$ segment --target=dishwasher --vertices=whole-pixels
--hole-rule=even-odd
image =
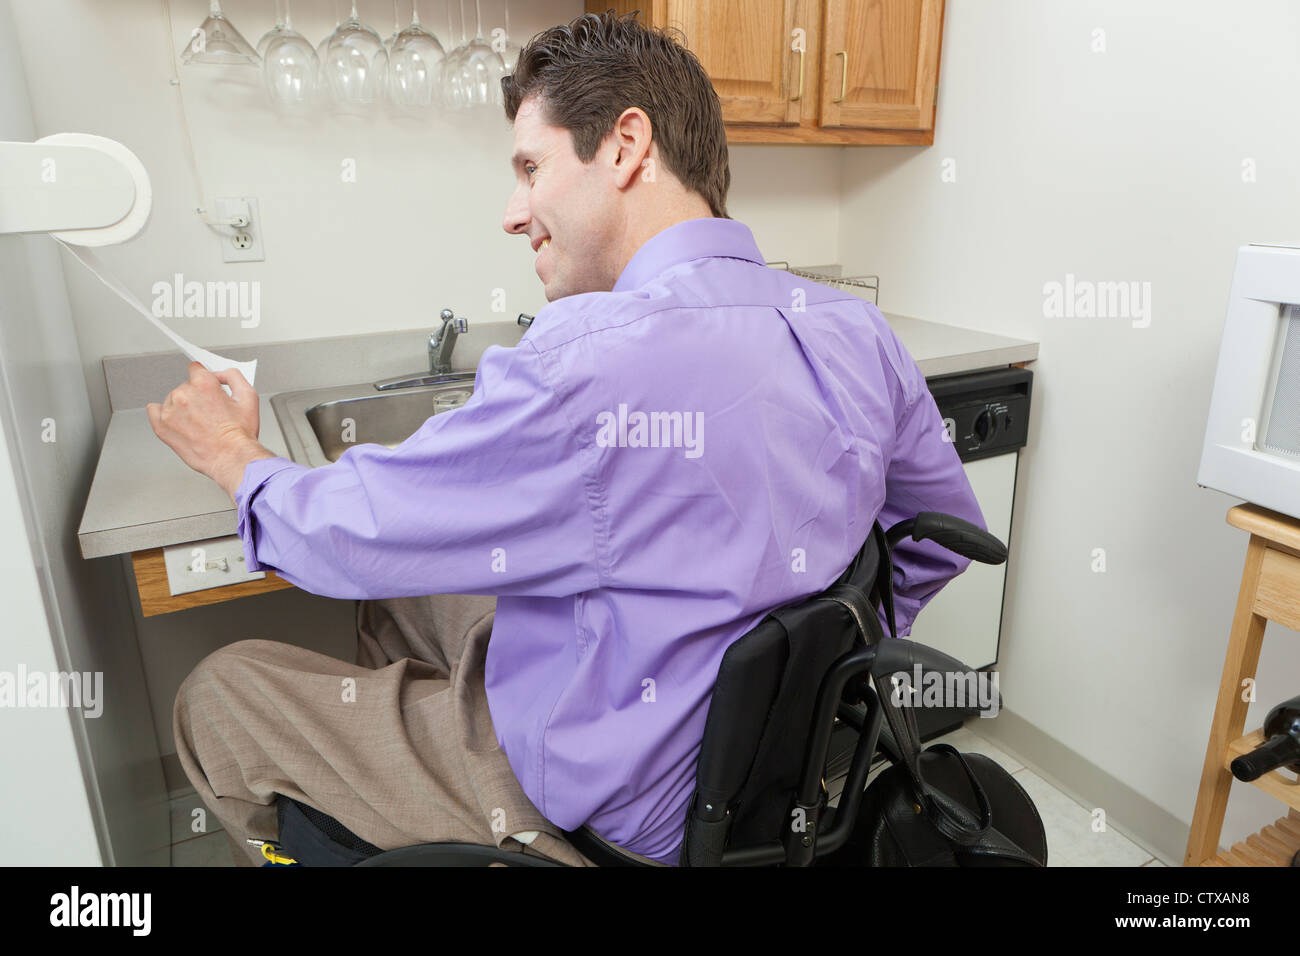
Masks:
[[[984,518],[988,531],[1008,546],[1008,560],[999,566],[972,562],[966,570],[951,581],[920,610],[907,639],[939,649],[975,670],[989,669],[998,661],[1007,570],[1015,558],[1010,539],[1019,451],[1027,442],[1033,372],[1023,368],[1003,367],[927,378],[927,384],[951,436]],[[922,742],[950,732],[979,712],[978,706],[958,708],[918,707],[914,712]],[[833,732],[825,778],[833,797],[844,780],[858,733],[841,722]]]

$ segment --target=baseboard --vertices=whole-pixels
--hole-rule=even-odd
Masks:
[[[1190,826],[1119,779],[1106,772],[1037,727],[1004,707],[994,719],[970,719],[964,726],[995,744],[1058,789],[1085,807],[1103,807],[1106,812],[1106,825],[1150,853],[1168,866],[1183,866]]]

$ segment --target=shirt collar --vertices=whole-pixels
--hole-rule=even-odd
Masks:
[[[666,228],[646,241],[628,262],[614,286],[613,292],[622,292],[638,288],[675,265],[702,258],[719,257],[743,259],[762,265],[766,264],[749,228],[737,220],[717,218],[698,218],[683,221]]]

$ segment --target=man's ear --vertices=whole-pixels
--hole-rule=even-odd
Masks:
[[[626,188],[651,160],[650,155],[652,136],[652,124],[647,114],[640,107],[629,107],[616,120],[611,134],[616,148],[614,156],[615,185],[621,189]]]

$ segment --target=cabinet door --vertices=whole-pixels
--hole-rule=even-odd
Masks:
[[[823,126],[886,129],[929,130],[933,128],[944,0],[826,0],[822,67],[821,122]]]
[[[711,79],[720,99],[724,122],[731,124],[798,124],[802,105],[814,92],[816,50],[809,49],[802,57],[792,49],[797,15],[804,3],[799,0],[774,0],[768,3],[751,0],[667,0],[667,25],[680,29],[685,35],[685,45],[695,53]],[[807,60],[803,99],[798,97],[800,63]]]

